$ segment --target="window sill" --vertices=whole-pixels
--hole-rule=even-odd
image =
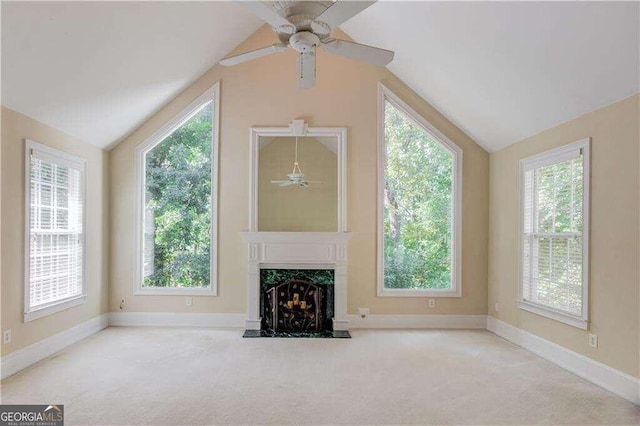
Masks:
[[[550,308],[531,302],[523,300],[519,300],[518,303],[519,308],[529,312],[555,320],[583,330],[588,330],[589,324],[587,320]]]
[[[87,295],[82,295],[69,299],[41,308],[24,313],[23,321],[26,323],[36,319],[40,318],[65,310],[82,304],[86,301]]]
[[[393,289],[379,288],[377,294],[378,297],[423,297],[436,298],[440,297],[445,298],[458,298],[462,297],[460,290],[453,289],[433,290],[404,289]]]
[[[143,295],[158,296],[156,295],[165,296],[217,296],[217,289],[213,287],[207,288],[195,288],[191,289],[181,288],[173,288],[145,287],[143,288],[139,287],[134,290],[134,295],[138,296]]]

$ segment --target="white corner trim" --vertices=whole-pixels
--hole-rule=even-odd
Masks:
[[[380,315],[370,314],[364,319],[357,315],[348,315],[349,324],[351,329],[400,329],[404,328],[411,329],[486,329],[486,315]]]
[[[87,321],[21,349],[2,357],[0,362],[1,378],[4,379],[48,357],[85,338],[105,328],[109,325],[109,314],[103,314]]]
[[[109,315],[109,326],[145,326],[168,327],[223,327],[244,328],[246,316],[246,313],[190,313],[136,312],[111,312]]]
[[[487,316],[487,330],[561,367],[582,378],[607,390],[635,404],[640,406],[640,379],[634,377],[609,366],[580,354],[495,318]]]

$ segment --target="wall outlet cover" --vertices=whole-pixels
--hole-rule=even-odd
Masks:
[[[590,333],[589,336],[589,346],[596,348],[598,347],[598,336]]]
[[[7,344],[11,342],[12,336],[11,330],[9,329],[3,331],[3,344]]]
[[[435,299],[428,299],[428,307],[430,308],[434,308],[436,307],[436,303]]]
[[[186,299],[185,303],[187,307],[191,307],[193,304],[193,298],[191,297],[186,297]]]

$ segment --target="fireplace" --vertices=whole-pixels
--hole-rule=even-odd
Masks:
[[[349,337],[347,313],[347,256],[346,245],[351,233],[309,232],[247,232],[242,234],[248,244],[247,283],[247,316],[245,337]]]
[[[311,270],[287,269],[262,269],[260,273],[261,297],[261,315],[262,319],[261,330],[267,334],[287,333],[296,334],[320,333],[333,331],[332,321],[334,310],[334,271],[329,269]]]

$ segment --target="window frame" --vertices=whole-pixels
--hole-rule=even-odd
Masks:
[[[24,215],[24,284],[23,322],[28,322],[83,304],[87,298],[87,274],[86,270],[87,260],[86,255],[87,251],[86,236],[87,232],[86,197],[87,180],[86,169],[86,160],[57,149],[39,143],[29,139],[25,139],[25,165],[24,192],[25,196],[24,205],[25,210]],[[31,287],[30,276],[31,252],[30,248],[31,230],[31,158],[33,152],[40,152],[57,164],[69,166],[78,169],[81,173],[80,183],[81,187],[80,193],[82,198],[82,232],[81,236],[82,246],[82,279],[81,294],[44,305],[35,309],[31,309],[30,302]]]
[[[135,252],[134,287],[134,295],[217,296],[218,219],[218,200],[219,148],[220,82],[217,82],[209,88],[163,126],[137,146],[135,157]],[[211,161],[211,229],[210,286],[205,288],[177,288],[143,287],[143,268],[144,256],[143,249],[146,182],[145,175],[145,158],[146,154],[187,121],[204,105],[212,101],[213,114],[212,116]]]
[[[434,298],[439,297],[458,298],[462,297],[462,191],[463,153],[462,149],[448,138],[434,126],[414,110],[381,82],[378,85],[377,149],[377,165],[378,169],[377,186],[377,297],[425,297]],[[453,204],[452,220],[453,218],[451,260],[452,264],[451,273],[451,288],[445,289],[389,289],[384,286],[384,188],[386,157],[385,140],[385,102],[389,102],[409,119],[428,133],[433,139],[442,144],[453,156]]]
[[[589,219],[590,201],[590,138],[585,138],[572,143],[521,159],[519,163],[519,176],[518,180],[519,190],[518,268],[518,307],[523,310],[585,330],[589,329],[589,245],[590,223]],[[547,305],[530,301],[524,299],[524,246],[525,182],[524,175],[527,170],[553,165],[566,160],[569,153],[576,150],[582,150],[583,173],[582,228],[582,300],[581,315],[574,315]]]

